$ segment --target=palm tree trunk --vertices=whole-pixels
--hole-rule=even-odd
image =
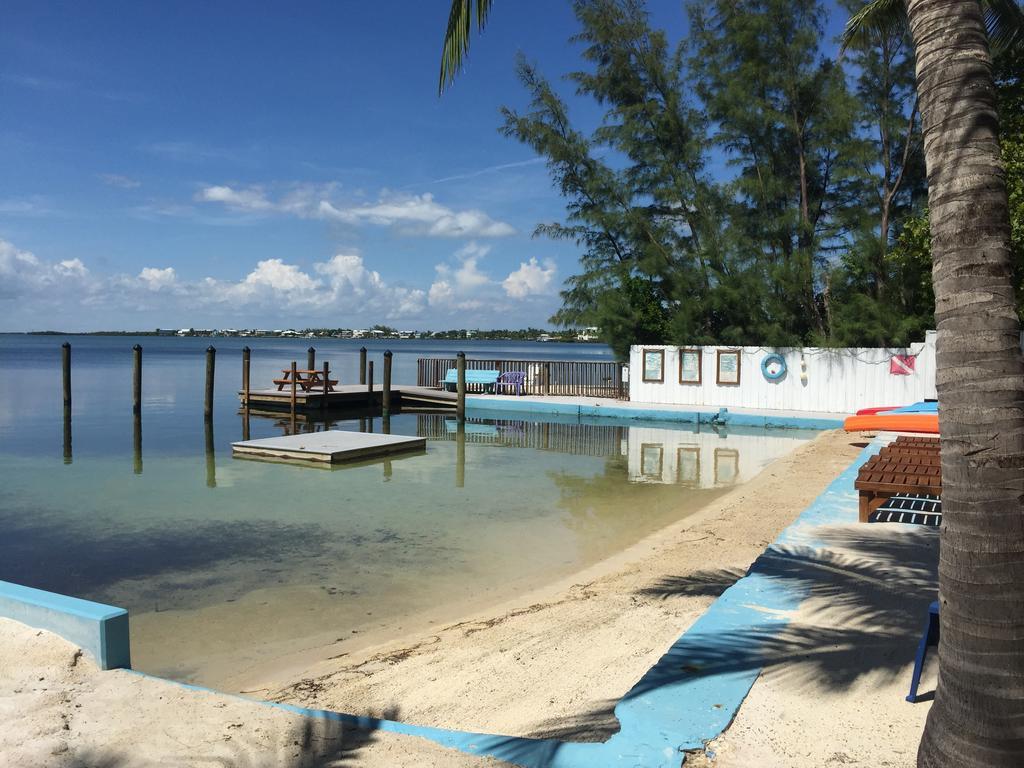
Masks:
[[[928,180],[938,344],[937,359],[942,441],[943,507],[939,584],[941,607],[940,678],[917,761],[926,768],[1024,766],[1024,359],[1011,279],[1007,195],[999,151],[994,85],[982,11],[978,0],[908,0],[908,15],[914,43]]]

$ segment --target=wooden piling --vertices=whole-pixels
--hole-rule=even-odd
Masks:
[[[465,484],[466,443],[465,421],[461,419],[457,422],[456,437],[456,488],[464,488]]]
[[[205,387],[204,410],[204,421],[211,421],[213,417],[213,409],[215,366],[215,358],[216,350],[212,345],[206,349],[206,372]]]
[[[316,364],[316,351],[314,347],[310,346],[307,351],[307,363],[306,370],[311,371],[315,370]]]
[[[372,360],[367,363],[367,391],[372,394],[373,390],[374,372],[374,364]],[[372,406],[372,395],[370,399]]]
[[[367,368],[367,351],[365,347],[359,349],[359,384],[362,385],[366,384]]]
[[[66,342],[62,344],[63,401],[64,409],[70,409],[72,404],[71,381],[71,347],[70,343]]]
[[[390,412],[391,400],[392,357],[392,352],[388,350],[384,352],[382,386],[382,412],[385,418],[388,418]]]
[[[464,352],[458,352],[457,357],[457,419],[459,423],[464,422],[465,418],[466,378],[466,357]]]
[[[143,472],[142,445],[142,423],[141,414],[137,413],[133,419],[133,473],[140,476]]]
[[[292,360],[290,370],[290,414],[292,422],[294,435],[294,425],[296,417],[297,395],[297,364]]]
[[[329,361],[324,361],[323,368],[323,396],[321,400],[321,410],[326,413],[328,406],[330,386],[329,382],[330,378]]]
[[[251,352],[250,347],[244,346],[242,352],[242,379],[243,401],[243,406],[248,409],[250,401],[250,374]]]
[[[142,346],[136,343],[132,348],[133,352],[133,399],[132,410],[134,416],[141,416],[142,367]]]
[[[65,464],[72,464],[72,432],[71,409],[70,405],[66,405],[63,409],[63,460]]]
[[[212,421],[207,421],[205,425],[205,448],[206,470],[206,484],[208,488],[217,488],[216,475],[216,468],[213,425]]]

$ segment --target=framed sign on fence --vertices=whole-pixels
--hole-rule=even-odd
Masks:
[[[664,350],[643,349],[643,363],[642,380],[645,382],[664,382]]]
[[[739,350],[717,350],[717,370],[716,383],[719,385],[740,385],[740,380],[741,354]]]
[[[682,348],[678,350],[679,358],[679,384],[701,384],[702,352],[700,349],[690,349]]]

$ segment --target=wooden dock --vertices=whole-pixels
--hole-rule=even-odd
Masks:
[[[366,385],[342,385],[325,394],[322,390],[312,391],[296,390],[296,411],[305,413],[327,410],[364,410],[381,408],[383,391],[382,385],[375,385],[371,392]],[[432,388],[409,385],[399,385],[391,388],[391,403],[393,408],[455,408],[457,400],[456,393]],[[267,389],[250,389],[249,394],[249,407],[268,411],[291,412],[291,391],[289,387],[279,390],[274,387]],[[243,407],[245,398],[244,389],[238,392]]]
[[[233,455],[245,458],[260,458],[330,464],[363,460],[400,453],[424,451],[426,446],[426,438],[399,435],[377,434],[338,430],[331,430],[322,432],[260,439],[237,442],[232,444]]]

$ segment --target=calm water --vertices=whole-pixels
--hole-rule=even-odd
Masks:
[[[70,445],[65,441],[60,395],[60,337],[0,336],[0,579],[124,606],[131,611],[134,666],[145,671],[237,690],[254,683],[268,666],[300,664],[438,622],[542,584],[604,558],[699,507],[814,435],[804,431],[708,431],[608,421],[472,420],[460,444],[452,419],[434,413],[393,416],[391,432],[428,437],[427,453],[329,470],[233,459],[229,444],[242,438],[237,396],[242,345],[253,347],[252,384],[267,382],[293,359],[304,360],[308,340],[73,337],[73,418]],[[319,358],[353,382],[359,346],[367,345],[376,361],[387,346],[394,351],[395,382],[414,381],[416,357],[449,356],[461,348],[471,357],[611,360],[610,350],[592,345],[315,340]],[[204,349],[212,342],[218,349],[215,419],[209,431],[202,420]],[[142,435],[134,432],[130,396],[131,345],[144,345]],[[284,419],[251,418],[251,438],[279,435],[290,427]],[[334,429],[381,429],[380,418],[335,421]]]

